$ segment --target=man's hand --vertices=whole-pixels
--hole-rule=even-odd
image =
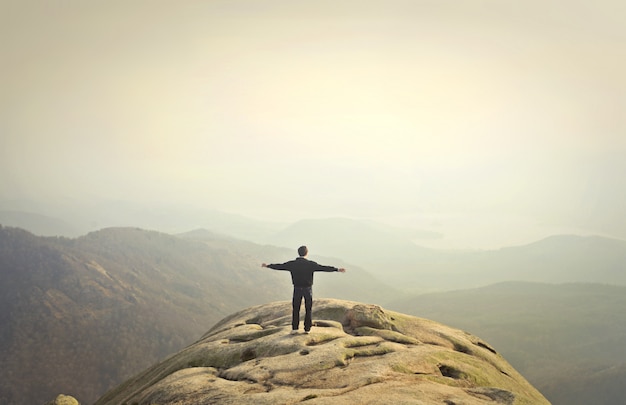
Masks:
[[[344,268],[340,268],[339,267],[338,272],[345,273],[346,271],[346,269]]]
[[[262,263],[261,267],[267,267],[267,264],[266,263]]]

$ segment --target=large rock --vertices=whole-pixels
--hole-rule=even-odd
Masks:
[[[62,394],[60,394],[53,400],[47,403],[46,405],[80,405],[79,403],[74,397]]]
[[[465,332],[431,321],[385,310],[377,306],[337,300],[319,300],[314,303],[314,326],[310,334],[290,335],[291,305],[287,302],[274,303],[250,308],[229,316],[217,324],[197,342],[114,389],[97,401],[95,405],[144,404],[291,404],[305,401],[309,404],[511,404],[549,404],[547,400],[514,369],[488,344]]]

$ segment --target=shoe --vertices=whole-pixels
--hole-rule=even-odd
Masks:
[[[305,330],[304,332],[305,334],[309,334],[311,332],[309,330]]]
[[[292,335],[294,335],[298,333],[298,330],[293,330],[289,333]]]

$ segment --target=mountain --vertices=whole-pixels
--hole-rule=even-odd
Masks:
[[[258,242],[283,228],[286,224],[258,220],[239,215],[202,207],[184,205],[152,203],[148,204],[140,204],[126,201],[104,200],[48,202],[44,203],[27,200],[10,201],[0,200],[0,224],[22,228],[41,236],[55,236],[76,237],[100,229],[114,227],[136,227],[144,229],[150,229],[172,234],[199,228],[209,228],[214,231],[234,237]]]
[[[434,232],[392,227],[369,221],[341,218],[312,219],[299,221],[290,225],[260,221],[237,215],[202,208],[156,205],[146,207],[121,201],[105,202],[56,207],[52,205],[44,207],[49,215],[43,216],[26,212],[26,208],[36,210],[39,206],[23,202],[3,203],[4,215],[0,212],[0,223],[22,227],[36,234],[47,235],[77,236],[78,232],[113,226],[131,226],[171,233],[178,233],[200,228],[239,239],[293,249],[302,244],[308,245],[312,256],[339,258],[391,284],[401,287],[404,292],[410,294],[483,286],[497,282],[513,280],[555,283],[570,282],[594,282],[626,285],[626,274],[621,270],[626,262],[626,241],[595,236],[556,235],[533,243],[494,250],[454,251],[424,248],[418,245],[420,240],[442,237]],[[17,206],[26,207],[19,214],[8,209]]]
[[[622,272],[626,264],[626,241],[597,236],[556,235],[530,244],[493,250],[477,251],[441,252],[427,256],[415,257],[412,268],[397,267],[390,271],[387,280],[392,284],[400,281],[410,285],[425,285],[434,289],[445,290],[476,287],[507,281],[521,281],[551,283],[569,283],[584,282],[626,285],[626,273]]]
[[[208,241],[133,228],[108,228],[73,239],[57,237],[39,237],[18,228],[0,227],[0,385],[0,404],[44,403],[60,392],[72,395],[82,403],[91,403],[106,390],[156,361],[190,343],[210,326],[227,314],[245,307],[292,296],[289,274],[262,269],[259,264],[274,257],[293,255],[284,249],[268,248],[215,235]],[[338,289],[323,286],[345,282],[344,287],[350,294],[374,297],[385,292],[385,286],[357,268],[350,268],[346,274],[322,274],[316,276],[315,297]],[[350,283],[350,277],[360,282]]]
[[[605,283],[626,285],[626,275],[623,270],[626,265],[626,241],[597,236],[556,235],[524,246],[505,248],[492,252],[491,257],[483,260],[476,260],[476,265],[484,268],[486,273],[499,278],[498,282],[503,281],[502,272],[508,280],[520,280],[552,283],[577,282]],[[503,267],[501,263],[507,262],[507,266]]]
[[[81,234],[80,230],[71,224],[63,220],[57,218],[35,213],[12,210],[0,210],[0,224],[10,227],[17,227],[26,229],[35,234],[43,236],[68,236],[75,237]]]
[[[346,258],[350,261],[360,265],[367,264],[371,267],[375,264],[383,263],[390,258],[397,260],[409,254],[412,256],[416,251],[425,254],[431,250],[418,248],[411,240],[420,232],[388,227],[371,222],[344,218],[319,219],[301,220],[276,233],[267,239],[268,243],[280,246],[307,245],[314,247],[315,251],[326,256]]]
[[[224,315],[245,307],[291,297],[290,279],[287,273],[260,268],[260,262],[282,262],[293,258],[300,243],[310,244],[312,260],[349,269],[346,274],[318,274],[315,280],[314,299],[329,297],[380,304],[395,309],[404,293],[411,297],[399,310],[425,317],[414,309],[428,308],[428,299],[410,293],[420,290],[481,286],[502,280],[598,281],[624,285],[624,241],[596,237],[556,236],[528,245],[491,251],[447,252],[420,248],[406,242],[407,235],[367,224],[337,221],[338,229],[312,244],[296,232],[286,248],[256,244],[202,229],[176,235],[134,228],[108,228],[73,239],[61,237],[39,237],[20,229],[0,227],[0,365],[0,404],[43,403],[60,392],[75,395],[82,403],[94,401],[102,392],[190,342]],[[525,294],[505,292],[480,305],[460,299],[456,308],[462,323],[481,313],[496,328],[475,331],[498,345],[513,364],[553,399],[569,381],[572,374],[583,369],[596,376],[608,376],[605,382],[620,380],[622,365],[606,361],[623,357],[605,348],[624,347],[619,330],[605,340],[595,331],[613,330],[611,324],[602,322],[602,310],[582,308],[574,302],[590,298],[574,292],[566,308],[578,308],[590,317],[581,317],[578,311],[554,313],[548,297],[563,299],[561,292],[539,287]],[[606,313],[621,321],[614,308],[624,308],[624,302],[604,291],[591,301],[598,307],[608,294]],[[577,341],[570,336],[582,336],[592,369],[574,364]],[[541,330],[562,329],[563,345],[555,345]],[[490,312],[501,307],[511,309],[494,320]],[[538,336],[551,344],[552,352],[542,351]],[[563,363],[571,373],[555,372]],[[513,331],[509,336],[491,335],[495,332]],[[356,245],[336,245],[336,238]],[[448,324],[463,327],[453,316]],[[525,322],[538,316],[540,323]],[[519,344],[506,347],[508,339]],[[506,297],[520,298],[509,304]],[[443,302],[456,296],[442,296]],[[589,321],[589,331],[581,320]],[[540,315],[531,313],[537,307]],[[472,323],[466,329],[474,332]]]
[[[338,300],[319,300],[314,307],[314,325],[310,334],[290,335],[290,303],[278,302],[249,308],[227,317],[218,323],[198,341],[125,382],[99,399],[95,405],[138,404],[174,404],[187,405],[218,403],[224,405],[309,403],[338,405],[407,403],[434,404],[548,404],[547,400],[534,388],[489,344],[477,337],[432,321],[386,310],[378,306]]]
[[[325,256],[340,257],[365,269],[371,273],[385,279],[390,285],[401,286],[406,293],[421,293],[431,291],[478,287],[499,282],[514,280],[553,283],[578,282],[590,282],[626,285],[626,273],[622,271],[626,263],[626,241],[596,236],[557,235],[525,245],[492,250],[468,251],[448,251],[424,248],[416,245],[414,235],[398,232],[392,228],[382,228],[363,221],[335,218],[329,219],[301,221],[272,236],[267,242],[282,246],[288,245],[307,244],[313,251]]]
[[[370,302],[381,303],[399,295],[398,289],[392,287],[377,277],[345,260],[312,254],[307,257],[320,263],[347,268],[347,272],[337,277],[333,275],[316,272],[314,290],[314,297],[341,297],[348,300],[364,299]],[[297,255],[297,245],[290,249],[277,247],[269,245],[259,245],[255,243],[239,240],[203,229],[180,234],[179,237],[201,241],[215,249],[221,250],[225,249],[238,256],[245,257],[253,261],[261,261],[269,263],[280,263],[294,259]],[[278,273],[282,280],[290,280],[289,274],[265,269],[263,272]],[[286,292],[289,299],[290,291]],[[282,290],[282,296],[286,291]]]
[[[487,339],[518,370],[554,404],[582,405],[592,403],[602,405],[622,402],[626,392],[623,382],[626,375],[626,360],[623,353],[626,341],[626,287],[583,283],[557,285],[538,283],[508,282],[475,289],[420,295],[388,304],[390,308],[410,314],[425,317],[463,329]]]

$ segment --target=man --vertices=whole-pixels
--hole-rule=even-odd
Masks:
[[[344,273],[346,269],[329,266],[323,266],[305,258],[308,253],[307,246],[301,246],[298,250],[299,257],[295,259],[282,264],[269,264],[263,263],[261,267],[265,267],[276,270],[284,270],[290,272],[294,287],[292,303],[292,334],[296,334],[299,328],[301,303],[303,298],[305,302],[305,316],[304,327],[305,333],[309,333],[312,326],[312,295],[313,273],[317,271],[332,272],[339,272]]]

